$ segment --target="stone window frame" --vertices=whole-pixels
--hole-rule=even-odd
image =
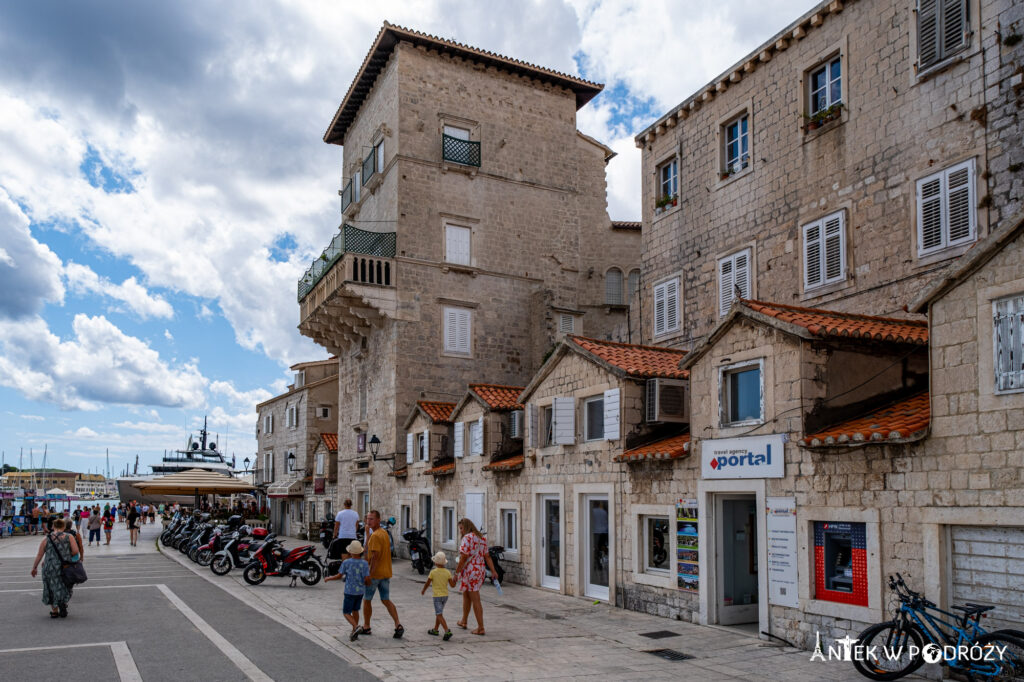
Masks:
[[[881,525],[879,509],[862,507],[818,507],[797,505],[798,589],[802,610],[807,613],[869,623],[883,620],[886,592],[883,588],[883,573],[880,532]],[[868,606],[858,606],[817,599],[813,596],[815,570],[814,541],[814,523],[820,521],[864,523],[867,552]]]
[[[496,519],[498,532],[496,536],[505,548],[505,558],[510,561],[521,562],[522,550],[522,542],[523,534],[522,530],[523,516],[521,510],[521,503],[512,501],[498,501],[496,504]],[[505,533],[504,520],[504,514],[509,511],[515,512],[516,516],[515,539],[516,545],[516,549],[510,549]]]
[[[438,502],[438,507],[440,511],[439,538],[439,545],[442,549],[457,550],[457,524],[459,519],[458,514],[457,502],[453,500],[444,500]],[[451,532],[450,539],[446,539],[445,512],[450,509],[452,513]]]
[[[762,425],[767,422],[766,405],[765,358],[761,357],[732,363],[718,367],[719,416],[719,427],[724,428],[732,428]],[[755,419],[748,419],[736,421],[727,421],[729,407],[728,384],[728,376],[736,374],[741,370],[746,370],[756,366],[759,373],[759,394],[760,416]]]
[[[774,362],[776,349],[775,345],[764,344],[740,351],[727,352],[723,349],[712,351],[711,364],[724,367],[756,360],[762,361],[763,403],[763,413],[764,421],[761,425],[771,422],[775,417],[775,395],[776,379]],[[717,386],[714,395],[713,414],[717,415],[713,422],[714,427],[708,438],[727,438],[744,436],[755,427],[751,426],[722,425],[720,417],[722,412],[721,400],[722,396],[721,386]],[[712,372],[718,372],[718,367],[712,367]]]
[[[796,75],[799,89],[797,94],[800,105],[797,121],[804,142],[808,142],[820,135],[841,125],[849,120],[851,113],[849,102],[850,62],[848,58],[849,50],[849,34],[845,33],[840,39],[827,45],[817,52],[812,58],[802,62]],[[810,80],[812,74],[818,69],[836,59],[840,59],[840,101],[842,107],[837,118],[812,131],[807,130],[803,122],[812,115]]]
[[[1024,276],[1017,279],[979,289],[976,296],[978,371],[978,410],[982,412],[1024,408],[1024,392],[1019,390],[1000,392],[996,391],[994,359],[995,355],[993,313],[994,302],[1000,299],[1024,293]],[[990,344],[987,339],[993,340]]]
[[[412,517],[412,504],[402,504],[400,507],[400,515],[399,519],[400,537],[408,530],[414,528]]]
[[[604,392],[592,395],[580,399],[581,424],[583,437],[581,442],[586,443],[599,442],[605,440],[603,416],[604,412]],[[600,436],[593,436],[589,433],[588,418],[588,405],[601,401],[601,413],[602,417],[601,424],[601,432]]]
[[[632,538],[632,583],[667,589],[676,589],[674,568],[675,562],[675,507],[671,504],[635,504],[630,507]],[[644,538],[646,519],[653,517],[668,517],[670,532],[666,540],[669,553],[669,570],[652,572],[647,571]]]
[[[911,15],[909,35],[910,39],[910,48],[909,53],[911,61],[910,77],[912,86],[925,81],[957,64],[965,61],[976,53],[976,37],[978,33],[978,19],[980,15],[980,0],[965,0],[967,16],[965,24],[967,36],[965,44],[953,52],[948,53],[946,57],[923,69],[919,68],[919,33],[918,10],[919,0],[911,0],[908,9]]]
[[[913,180],[914,199],[913,210],[912,252],[919,264],[927,264],[955,257],[967,250],[982,237],[982,212],[977,208],[979,179],[977,155],[969,154],[944,165],[938,169],[931,167],[916,175]],[[967,203],[970,211],[971,225],[971,238],[951,245],[948,240],[949,223],[948,218],[943,226],[943,245],[922,251],[923,236],[922,231],[922,208],[920,198],[921,184],[942,175],[943,183],[946,174],[960,166],[968,166],[969,172]],[[940,200],[946,207],[948,200],[948,188],[944,188]]]
[[[655,189],[653,198],[655,203],[662,199],[665,195],[662,194],[662,187],[664,183],[662,176],[663,170],[671,164],[675,164],[675,196],[677,201],[675,206],[668,205],[663,207],[660,213],[655,215],[656,220],[678,209],[681,205],[679,188],[681,179],[681,158],[679,153],[675,149],[673,151],[665,155],[656,163],[654,169],[654,185]]]
[[[753,99],[748,99],[738,105],[718,120],[715,126],[715,138],[714,161],[715,182],[712,189],[717,190],[753,173],[756,166],[756,161],[754,130],[754,114]],[[748,117],[747,132],[747,153],[750,159],[747,167],[724,178],[721,176],[726,170],[727,153],[726,148],[726,128],[744,115]]]
[[[456,304],[455,302],[445,302],[441,307],[441,324],[442,356],[467,359],[472,359],[474,355],[474,341],[473,326],[474,309],[468,306]],[[462,352],[457,350],[449,349],[447,342],[447,329],[449,315],[449,311],[464,311],[467,315],[468,352]]]

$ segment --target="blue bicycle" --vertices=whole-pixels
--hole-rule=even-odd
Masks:
[[[889,586],[898,601],[898,607],[893,620],[871,626],[858,635],[853,663],[859,672],[870,679],[885,681],[894,680],[914,672],[926,662],[939,663],[963,675],[970,681],[1024,681],[1024,631],[1004,629],[988,633],[979,623],[984,614],[995,606],[969,603],[952,606],[960,615],[943,610],[919,593],[909,589],[900,574],[889,577]]]

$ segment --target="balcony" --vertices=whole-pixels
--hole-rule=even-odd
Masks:
[[[480,167],[481,163],[481,143],[477,141],[473,141],[465,140],[445,134],[442,134],[442,153],[444,161],[472,167]]]
[[[341,198],[341,212],[344,213],[344,212],[352,202],[353,196],[353,184],[351,179],[339,193]]]
[[[312,263],[298,283],[297,298],[300,305],[300,332],[335,354],[370,331],[371,326],[386,316],[393,316],[396,310],[395,275],[396,232],[379,233],[362,230],[349,225],[344,225],[318,259]]]

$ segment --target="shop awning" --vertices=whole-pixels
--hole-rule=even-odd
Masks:
[[[272,498],[303,497],[303,481],[297,479],[292,481],[272,484],[267,488],[267,497]]]

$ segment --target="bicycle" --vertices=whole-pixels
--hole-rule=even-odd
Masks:
[[[908,588],[901,575],[889,576],[889,587],[898,601],[895,619],[870,626],[858,635],[855,646],[862,655],[851,657],[858,672],[871,679],[885,682],[898,679],[915,671],[926,662],[940,663],[963,675],[971,682],[978,680],[1024,680],[1024,631],[1005,629],[988,632],[981,626],[980,619],[995,606],[970,603],[952,606],[960,615],[939,608],[921,594]]]

